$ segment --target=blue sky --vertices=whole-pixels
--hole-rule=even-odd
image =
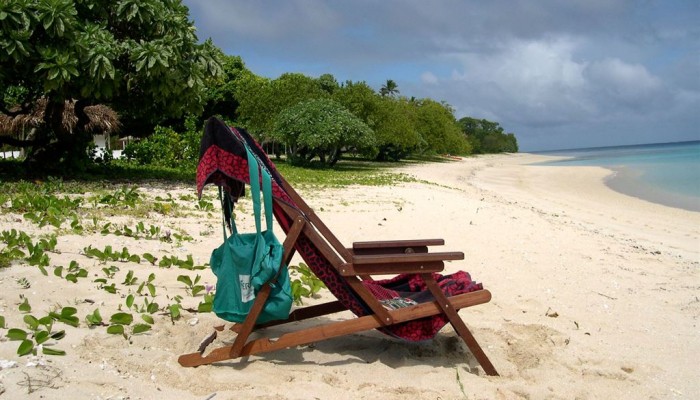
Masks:
[[[388,78],[397,82],[401,95],[445,101],[455,108],[457,118],[468,116],[498,121],[505,130],[516,134],[522,151],[530,151],[700,139],[700,0],[543,0],[435,1],[361,0],[345,1],[301,0],[185,0],[201,40],[209,38],[228,55],[239,55],[255,74],[274,78],[285,72],[298,72],[315,77],[328,72],[339,81],[365,81],[377,90]]]

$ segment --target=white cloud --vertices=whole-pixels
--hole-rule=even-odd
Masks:
[[[403,95],[443,100],[455,107],[457,117],[470,116],[498,121],[531,148],[558,146],[594,145],[597,138],[606,143],[641,142],[635,136],[659,134],[659,130],[678,133],[677,139],[697,138],[697,106],[700,95],[697,13],[695,2],[641,2],[630,0],[573,0],[563,7],[560,1],[517,2],[496,0],[486,2],[399,0],[357,0],[350,2],[319,0],[272,0],[268,1],[184,0],[193,12],[201,39],[210,36],[229,54],[241,55],[254,72],[276,77],[281,72],[296,71],[316,76],[327,71],[340,79],[362,80],[377,86],[389,78],[396,80]]]
[[[267,6],[257,2],[233,2],[225,0],[208,0],[204,2],[190,1],[188,6],[201,12],[207,22],[212,25],[206,31],[222,32],[222,37],[229,36],[229,41],[233,35],[239,40],[244,37],[252,37],[257,39],[278,40],[307,35],[317,35],[332,32],[340,22],[338,13],[323,1],[307,0],[280,2],[274,6]]]
[[[642,65],[626,63],[616,58],[609,58],[603,60],[591,62],[584,72],[586,78],[600,97],[607,97],[608,101],[633,109],[644,111],[657,100],[665,97],[662,83],[660,79],[654,76]]]
[[[498,108],[495,113],[507,118],[535,124],[557,124],[583,113],[589,113],[593,107],[582,94],[587,83],[583,75],[587,63],[574,60],[577,41],[570,38],[562,38],[554,40],[513,40],[502,44],[497,50],[487,54],[464,54],[456,56],[462,65],[462,70],[453,72],[452,76],[453,82],[459,84],[472,93],[474,97],[472,101],[489,103],[492,107]]]
[[[451,80],[441,83],[445,93],[453,93],[458,88],[463,94],[455,106],[460,111],[480,109],[489,110],[501,119],[531,126],[554,126],[610,118],[625,110],[640,114],[644,114],[658,108],[660,102],[673,102],[661,80],[640,64],[628,63],[616,58],[608,58],[600,60],[588,60],[579,55],[579,49],[587,44],[584,40],[566,37],[556,39],[534,40],[512,40],[501,44],[488,53],[464,53],[450,56],[459,61],[460,67],[452,72]]]
[[[439,80],[436,75],[431,72],[427,71],[421,74],[421,80],[423,83],[432,84],[436,84],[440,81]]]

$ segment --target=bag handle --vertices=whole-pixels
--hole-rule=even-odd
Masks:
[[[260,187],[260,167],[258,164],[257,160],[246,144],[245,148],[246,148],[249,170],[250,186],[253,203],[253,207],[255,218],[256,230],[257,234],[261,232],[261,210]]]
[[[248,159],[251,191],[252,193],[257,233],[261,233],[261,216],[260,189],[260,176],[262,181],[262,192],[263,196],[266,227],[266,230],[272,231],[273,227],[273,223],[272,212],[273,208],[272,203],[272,186],[271,175],[264,166],[260,165],[257,158],[252,152],[246,142],[245,146]]]
[[[232,212],[232,208],[230,202],[226,200],[224,195],[222,186],[218,186],[218,196],[221,204],[223,217],[222,222],[223,233],[224,243],[227,239],[226,228],[226,210],[227,208],[229,213],[230,219],[230,226],[233,234],[235,234],[237,230],[236,230],[233,213]]]
[[[262,175],[263,187],[262,185],[264,204],[265,211],[266,227],[267,231],[272,231],[272,212],[273,208],[272,203],[272,190],[271,177],[267,169],[260,165],[260,170]]]
[[[261,217],[260,180],[262,175],[262,187],[266,225],[267,231],[272,231],[272,192],[271,177],[266,168],[260,166],[257,159],[246,143],[245,145],[247,156],[249,171],[250,189],[253,205],[256,228],[256,233],[261,233]],[[230,225],[232,230],[232,234],[238,234],[233,212],[229,208],[229,214],[231,217]],[[221,186],[219,189],[219,198],[222,204],[222,208],[230,205],[224,199]],[[222,220],[224,241],[227,239],[225,221]]]

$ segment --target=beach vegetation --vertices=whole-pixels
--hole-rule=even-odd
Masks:
[[[485,119],[477,119],[469,117],[464,117],[459,120],[459,124],[463,133],[467,138],[472,148],[473,154],[480,154],[508,152],[513,153],[518,152],[518,146],[516,136],[512,133],[505,133],[503,129],[498,122],[489,121]]]
[[[400,92],[398,88],[398,84],[393,80],[391,79],[387,79],[387,81],[381,87],[379,91],[380,95],[385,96],[394,96],[399,94]]]
[[[129,270],[123,282],[122,283],[123,285],[128,286],[135,285],[138,280],[138,279],[134,274],[133,270]]]
[[[86,315],[85,320],[89,328],[90,327],[99,326],[103,326],[107,325],[103,322],[103,319],[99,310],[100,309],[95,309],[93,312]]]
[[[130,253],[127,247],[123,247],[121,251],[113,250],[112,245],[106,245],[103,250],[91,247],[93,245],[89,245],[83,249],[83,254],[89,258],[97,258],[100,262],[105,263],[108,261],[112,261],[140,263],[141,259],[139,255]]]
[[[241,76],[240,80],[238,97],[240,105],[237,109],[240,123],[262,142],[267,142],[274,139],[268,136],[273,133],[275,120],[278,114],[284,110],[305,101],[329,97],[328,93],[324,90],[318,80],[299,73],[286,73],[275,79],[269,79],[258,77],[251,72]]]
[[[156,126],[153,133],[143,140],[135,141],[127,145],[123,153],[126,160],[130,160],[139,165],[149,165],[170,168],[195,170],[199,154],[199,142],[202,134],[196,127],[194,117],[189,117],[185,129],[178,133],[172,128],[168,127]]]
[[[202,313],[208,313],[213,311],[213,302],[215,294],[215,292],[208,292],[203,296],[203,300],[199,303],[197,308],[197,312]]]
[[[81,267],[77,261],[71,260],[68,267],[64,269],[66,273],[65,280],[73,283],[77,283],[79,278],[88,278],[88,273],[86,269]],[[53,272],[55,276],[59,277],[63,277],[64,266],[56,266]],[[94,281],[99,282],[100,280],[99,278]],[[105,284],[107,280],[103,280]]]
[[[459,155],[518,151],[517,141],[513,133],[505,133],[498,123],[470,117],[457,120],[450,104],[429,98],[416,98],[402,94],[397,81],[389,78],[376,90],[364,81],[339,81],[329,72],[314,78],[300,73],[284,73],[275,78],[262,77],[249,70],[241,56],[226,55],[210,41],[198,41],[186,7],[179,1],[133,0],[103,4],[95,0],[56,0],[48,3],[35,0],[9,0],[0,4],[0,70],[0,149],[23,148],[24,163],[0,160],[0,169],[10,176],[32,178],[50,173],[92,180],[163,179],[192,182],[197,162],[203,120],[215,114],[231,124],[247,129],[277,161],[307,167],[331,166],[353,162],[356,156],[383,162],[444,154]],[[92,139],[97,132],[129,138],[121,159],[114,159],[110,150],[98,157]],[[56,225],[65,217],[50,210],[33,216],[37,224]],[[76,233],[84,228],[75,214],[68,221]],[[172,207],[157,204],[157,213],[172,215]],[[325,113],[323,118],[301,120],[303,115]],[[107,204],[114,199],[107,196],[92,201]],[[0,205],[11,199],[5,194],[0,194]],[[119,142],[113,137],[107,150]]]
[[[151,297],[155,297],[156,295],[156,288],[153,282],[154,282],[156,277],[154,273],[150,273],[146,281],[144,281],[141,283],[136,291],[137,294],[142,295],[144,287],[147,290]]]
[[[294,165],[303,165],[318,157],[320,165],[333,166],[338,162],[343,152],[357,152],[368,151],[374,146],[374,136],[371,128],[338,103],[330,99],[323,98],[302,102],[279,113],[274,121],[273,129],[269,138],[285,144],[287,159]]]
[[[326,288],[325,284],[315,276],[309,267],[304,263],[300,263],[297,265],[293,265],[289,266],[290,276],[290,281],[292,293],[292,298],[295,304],[300,305],[303,303],[303,298],[310,298],[314,296],[322,289]]]
[[[153,126],[166,118],[182,116],[184,112],[201,113],[208,82],[222,75],[221,51],[209,41],[199,42],[186,8],[180,1],[132,0],[116,2],[56,0],[50,2],[33,0],[10,0],[0,3],[0,67],[0,87],[4,88],[0,101],[0,111],[7,116],[31,115],[40,99],[44,101],[44,118],[30,132],[17,132],[22,138],[5,135],[0,136],[0,143],[29,148],[28,160],[38,167],[55,168],[61,165],[77,169],[80,163],[88,162],[87,148],[92,140],[91,127],[96,124],[88,115],[85,108],[99,104],[107,104],[118,113],[123,128],[129,131],[136,127]],[[7,103],[6,88],[14,88],[11,104]],[[67,103],[72,107],[72,116],[66,117]]]
[[[182,312],[182,305],[178,302],[174,302],[176,303],[171,304],[167,307],[168,313],[170,317],[173,324],[175,323],[175,321],[180,319],[182,315],[181,310]]]
[[[197,295],[205,290],[205,286],[200,284],[201,277],[198,273],[193,280],[190,276],[186,275],[178,275],[177,280],[185,285],[185,289],[188,294],[193,297],[197,296]]]
[[[78,310],[72,307],[63,307],[59,310],[51,312],[42,318],[38,318],[28,313],[32,310],[26,297],[22,303],[19,308],[20,312],[24,313],[23,320],[25,324],[25,329],[19,328],[9,328],[6,337],[11,341],[19,341],[20,343],[17,349],[17,355],[22,356],[31,354],[36,355],[40,352],[46,355],[66,355],[65,351],[52,347],[56,341],[63,339],[65,336],[65,330],[53,331],[54,322],[58,321],[74,327],[79,325],[78,318],[74,316]],[[5,329],[5,322],[3,317],[1,326]]]
[[[167,296],[157,290],[155,273],[151,273],[144,280],[144,271],[155,266],[196,271],[207,269],[208,264],[200,265],[191,254],[175,255],[164,252],[142,253],[133,249],[135,241],[156,240],[164,242],[158,246],[176,247],[185,241],[195,240],[185,229],[164,225],[149,225],[149,217],[158,205],[171,207],[171,214],[209,215],[216,208],[212,204],[213,196],[207,195],[200,204],[193,195],[177,195],[166,190],[157,195],[142,189],[143,185],[152,185],[151,175],[136,175],[127,180],[104,181],[98,179],[74,180],[46,177],[29,181],[14,178],[0,183],[0,213],[30,226],[26,231],[10,229],[0,232],[0,266],[15,268],[37,266],[43,275],[54,274],[53,283],[69,289],[71,284],[82,283],[97,289],[103,296],[115,299],[126,298],[127,302],[111,309],[104,306],[81,309],[80,302],[76,302],[74,307],[53,306],[48,316],[53,321],[75,326],[91,327],[106,326],[104,334],[119,334],[128,337],[153,329],[164,320],[158,316],[169,316],[171,322],[176,323],[189,314],[212,312],[215,295],[214,286],[205,282],[207,274],[201,272],[177,275],[177,284],[158,281],[158,286],[177,291]],[[388,185],[400,181],[416,181],[409,175],[385,171],[383,165],[399,166],[403,163],[382,163],[361,158],[345,156],[334,167],[322,167],[317,163],[303,169],[282,159],[278,164],[283,174],[298,184],[324,188],[351,185]],[[13,332],[23,354],[66,354],[52,345],[66,333],[40,324],[37,329],[48,333],[37,333],[25,327]],[[289,267],[295,304],[315,295],[325,287],[305,264]],[[120,236],[119,248],[92,241],[81,243],[82,251],[59,266],[51,260],[65,245],[64,236],[68,234],[94,238],[109,235]],[[21,318],[32,313],[28,298],[22,297],[18,310]],[[33,291],[38,287],[34,278],[28,276],[24,281],[17,280],[21,288],[31,282]],[[161,166],[144,166],[142,170],[160,170]],[[61,257],[72,257],[69,250]],[[42,218],[47,221],[39,230]],[[75,308],[84,318],[79,320]],[[66,221],[72,225],[66,230]],[[113,163],[105,168],[115,168]],[[86,298],[85,303],[94,304]]]

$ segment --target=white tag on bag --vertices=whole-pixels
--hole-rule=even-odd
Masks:
[[[250,282],[250,275],[239,275],[239,279],[241,292],[241,301],[244,303],[254,300],[254,291],[252,286]]]

